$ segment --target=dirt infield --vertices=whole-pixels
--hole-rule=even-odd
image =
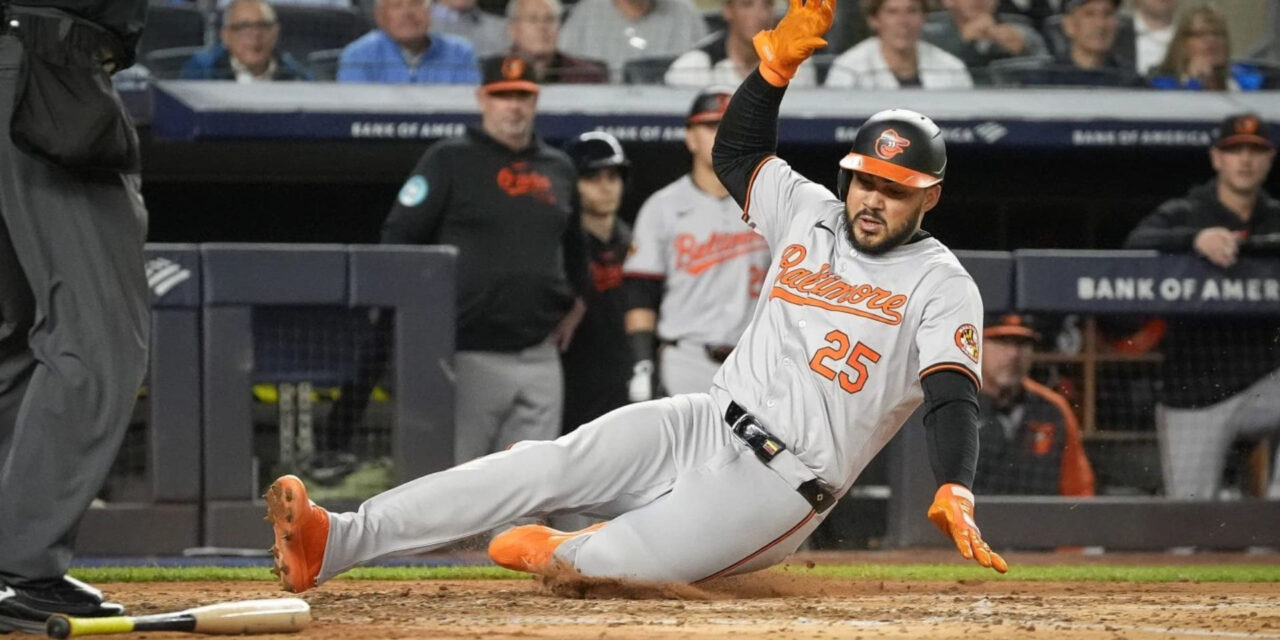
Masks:
[[[613,582],[513,580],[491,581],[333,581],[303,596],[312,604],[314,623],[300,637],[319,639],[396,638],[685,638],[828,638],[974,639],[1051,638],[1086,639],[1255,638],[1280,640],[1280,584],[1194,583],[1021,582],[1012,580],[970,580],[954,582],[907,582],[835,580],[793,575],[784,570],[716,581],[702,587],[625,585]],[[137,613],[158,612],[221,601],[284,595],[267,583],[204,583],[104,584],[103,589]],[[1215,561],[1210,558],[1172,559],[1103,557],[1115,565]],[[1063,564],[1061,556],[1011,558],[1011,562]],[[797,562],[849,560],[843,556],[798,557]],[[181,634],[150,634],[147,638],[188,637]],[[912,561],[930,561],[913,553]],[[1104,560],[1084,557],[1085,564]]]

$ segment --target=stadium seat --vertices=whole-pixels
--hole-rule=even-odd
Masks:
[[[811,59],[815,69],[817,86],[825,85],[826,77],[837,55],[830,53],[818,53],[813,55]]]
[[[1054,14],[1045,19],[1042,32],[1051,55],[1056,56],[1065,56],[1069,51],[1070,47],[1070,43],[1063,29],[1062,22],[1063,16],[1060,14]]]
[[[177,79],[184,64],[195,54],[203,50],[203,46],[186,46],[161,49],[148,52],[143,58],[143,63],[150,72],[153,78],[161,80],[168,80]]]
[[[675,59],[675,56],[665,56],[663,57],[642,58],[629,61],[625,63],[622,70],[623,82],[627,84],[662,84],[666,70]]]
[[[1280,89],[1280,63],[1271,60],[1261,59],[1247,59],[1245,60],[1232,61],[1251,66],[1255,69],[1262,75],[1263,79],[1262,90],[1273,90]]]
[[[310,52],[306,59],[307,67],[316,81],[335,81],[341,53],[343,49],[337,48]]]
[[[703,11],[703,18],[709,34],[723,31],[727,28],[727,24],[724,18],[722,10],[716,9],[714,10]]]
[[[281,30],[277,51],[287,51],[300,60],[306,60],[311,52],[333,49],[340,49],[367,32],[372,27],[363,15],[351,9],[286,5],[280,5],[275,7]]]
[[[139,58],[145,58],[148,53],[158,50],[182,47],[196,47],[204,45],[207,26],[204,14],[194,7],[170,5],[153,5],[148,8],[147,25],[140,40],[137,53]]]

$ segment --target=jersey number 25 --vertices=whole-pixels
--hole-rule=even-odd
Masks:
[[[829,380],[837,380],[842,389],[851,394],[859,392],[865,385],[868,375],[867,360],[872,364],[878,362],[881,357],[879,353],[860,342],[853,344],[851,353],[851,342],[848,335],[838,330],[832,330],[824,337],[831,345],[818,349],[808,364],[811,369]],[[827,364],[826,360],[835,360],[835,367],[840,367],[840,361],[845,359],[845,363],[855,374],[852,378],[846,370],[835,371]]]

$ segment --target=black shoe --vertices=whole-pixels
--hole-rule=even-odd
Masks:
[[[65,576],[61,578],[30,582],[0,587],[0,632],[17,630],[31,633],[44,634],[45,623],[49,616],[60,613],[76,617],[99,617],[124,615],[124,606],[104,601],[104,596],[99,590],[75,579]]]

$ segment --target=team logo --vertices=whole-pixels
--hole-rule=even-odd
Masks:
[[[523,77],[525,70],[525,63],[520,57],[509,57],[504,60],[501,67],[501,74],[504,79],[509,80],[518,80]]]
[[[958,328],[955,334],[955,344],[969,359],[975,363],[979,362],[979,352],[978,333],[973,324],[964,324]]]
[[[882,132],[875,145],[875,151],[878,156],[887,160],[894,158],[904,152],[906,148],[910,146],[911,141],[901,136],[893,129],[888,129]]]
[[[145,266],[145,270],[149,286],[156,297],[160,298],[164,296],[175,287],[191,278],[192,272],[179,264],[163,257],[158,257],[148,260]]]
[[[510,166],[502,168],[496,175],[497,186],[512,197],[529,196],[541,202],[548,204],[555,204],[556,198],[553,192],[551,180],[544,174],[530,167],[524,162],[517,162]]]
[[[402,205],[408,207],[413,207],[419,205],[424,202],[429,190],[428,183],[424,176],[414,175],[407,180],[398,194],[398,202]]]
[[[1246,116],[1236,121],[1235,128],[1237,134],[1255,134],[1260,126],[1257,118],[1252,116]]]
[[[1040,458],[1050,454],[1054,444],[1056,428],[1053,423],[1038,421],[1028,421],[1028,426],[1031,432],[1031,436],[1029,444],[1033,454]]]

